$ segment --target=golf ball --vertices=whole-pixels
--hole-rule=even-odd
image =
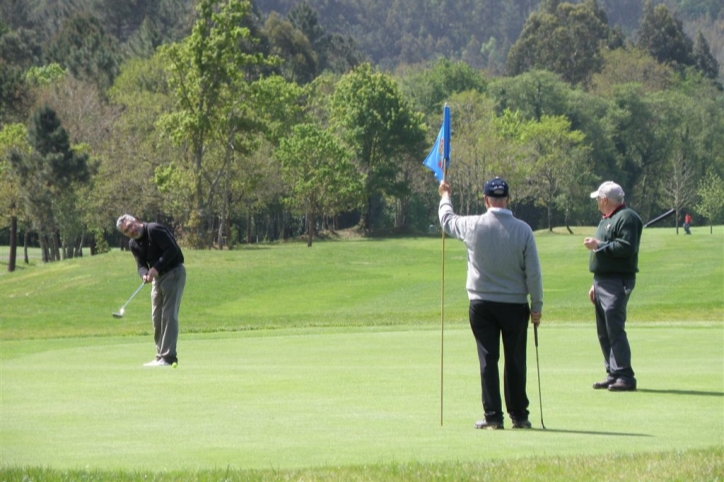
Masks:
[[[172,365],[173,368],[177,368],[178,367],[178,363],[176,362],[175,361]]]

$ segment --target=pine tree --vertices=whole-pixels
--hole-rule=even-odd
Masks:
[[[711,53],[708,42],[701,32],[698,32],[693,49],[693,55],[697,69],[706,77],[712,79],[717,79],[719,70],[719,66],[717,61]]]
[[[672,16],[667,7],[662,4],[652,7],[651,0],[647,0],[639,25],[636,46],[647,52],[659,62],[664,64],[668,64],[680,71],[685,67],[695,65],[692,41],[684,34],[682,22]]]

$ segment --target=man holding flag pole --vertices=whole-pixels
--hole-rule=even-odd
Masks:
[[[506,409],[511,419],[513,428],[532,428],[527,415],[529,402],[526,392],[526,364],[527,332],[529,319],[537,327],[541,320],[543,300],[542,275],[535,240],[531,228],[524,222],[515,218],[508,208],[509,188],[505,181],[497,177],[486,182],[483,191],[487,211],[484,215],[458,216],[453,211],[450,185],[445,178],[450,159],[444,155],[449,146],[449,110],[446,105],[443,126],[436,145],[423,164],[432,170],[441,182],[438,190],[440,194],[439,217],[443,232],[443,260],[444,256],[444,232],[464,242],[468,250],[467,287],[469,302],[469,320],[476,342],[481,374],[482,400],[485,417],[474,425],[478,429],[500,429],[504,428],[498,364],[501,336],[505,363],[504,377]],[[433,155],[443,144],[442,160]],[[441,425],[442,421],[442,361],[441,357]],[[444,265],[443,261],[443,290],[444,286]]]

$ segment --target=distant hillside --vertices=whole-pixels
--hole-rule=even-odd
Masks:
[[[464,60],[476,68],[486,68],[495,73],[501,73],[510,47],[517,40],[530,13],[538,9],[541,0],[335,0],[305,0],[318,14],[320,24],[328,31],[352,36],[360,49],[375,63],[389,70],[400,64],[410,64],[445,56],[452,59]],[[700,29],[707,38],[713,55],[724,65],[724,3],[720,0],[653,0],[653,4],[665,3],[683,23],[692,40]],[[598,4],[606,11],[610,24],[619,26],[629,36],[634,36],[645,0],[599,0]],[[264,15],[274,10],[284,15],[297,4],[300,0],[257,0],[257,6]],[[555,3],[560,0],[544,0]],[[582,3],[574,0],[569,3]]]

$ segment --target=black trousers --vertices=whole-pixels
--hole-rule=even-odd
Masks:
[[[483,406],[486,420],[490,421],[503,422],[503,413],[500,392],[500,381],[498,363],[500,356],[500,341],[502,336],[504,359],[504,388],[506,407],[512,420],[527,420],[529,402],[526,392],[526,363],[527,331],[530,312],[528,304],[516,304],[477,300],[470,301],[469,315],[470,325],[476,341],[480,368]]]

